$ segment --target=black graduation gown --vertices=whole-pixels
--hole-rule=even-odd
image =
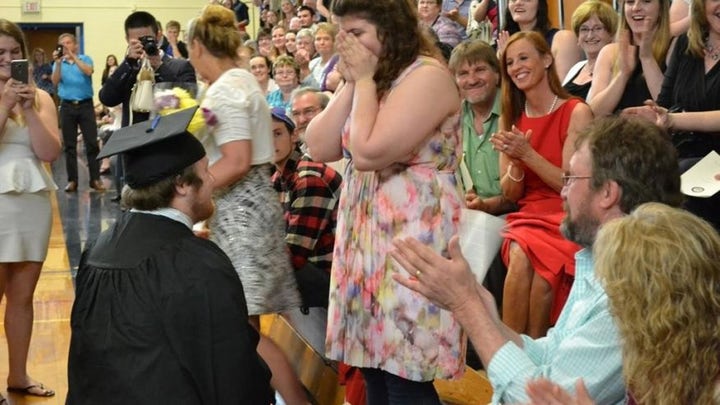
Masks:
[[[196,237],[184,224],[162,216],[127,212],[113,227],[101,234],[95,244],[83,252],[77,276],[76,296],[71,317],[72,332],[68,368],[69,391],[66,404],[269,404],[273,397],[269,384],[270,372],[257,353],[258,334],[249,324],[242,285],[229,259],[213,242]]]

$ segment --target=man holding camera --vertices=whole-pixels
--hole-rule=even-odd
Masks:
[[[196,78],[194,69],[187,60],[179,58],[175,59],[165,54],[158,47],[158,42],[161,35],[158,30],[157,21],[150,13],[143,11],[138,11],[129,15],[126,19],[124,25],[128,46],[125,58],[114,73],[108,78],[99,93],[100,101],[107,106],[115,106],[122,103],[122,127],[144,121],[150,117],[148,112],[134,112],[130,123],[130,97],[144,58],[148,59],[150,65],[154,71],[154,83],[169,82],[178,82],[187,83],[183,87],[196,86]],[[115,172],[117,195],[114,200],[119,201],[124,179],[122,159],[118,158],[115,167]]]
[[[196,84],[196,78],[194,70],[188,61],[183,59],[174,59],[165,54],[158,49],[159,34],[155,17],[148,13],[143,11],[137,11],[128,16],[125,21],[125,30],[128,46],[125,58],[116,71],[106,81],[99,93],[100,101],[107,106],[113,106],[123,103],[122,127],[147,120],[149,113],[133,113],[133,123],[129,122],[130,97],[132,89],[136,82],[136,77],[142,65],[143,58],[147,58],[154,71],[155,83],[166,82],[182,82]]]
[[[93,100],[92,76],[94,69],[92,60],[89,56],[78,54],[78,44],[74,35],[66,33],[59,36],[57,49],[53,52],[54,65],[51,80],[58,88],[58,95],[60,99],[60,121],[61,125],[68,183],[65,188],[65,192],[76,192],[78,187],[77,140],[77,129],[80,128],[84,143],[88,164],[90,183],[90,188],[100,192],[105,190],[100,179],[99,164],[96,158],[98,154],[97,128],[95,118]]]

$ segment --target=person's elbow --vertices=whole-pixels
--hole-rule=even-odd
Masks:
[[[59,141],[53,141],[39,150],[35,151],[36,156],[40,161],[51,163],[58,159],[61,153],[62,149],[60,142]]]
[[[513,204],[516,204],[521,197],[523,196],[523,191],[515,187],[503,187],[502,190],[502,194],[503,198]]]
[[[235,168],[234,175],[234,181],[237,181],[245,177],[245,176],[250,170],[252,166],[250,161],[246,159],[238,160],[234,166]]]

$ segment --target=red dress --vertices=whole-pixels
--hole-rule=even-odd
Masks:
[[[502,250],[502,256],[506,266],[508,262],[510,241],[517,243],[526,254],[534,270],[549,283],[554,293],[554,297],[551,315],[551,324],[555,323],[567,299],[574,275],[575,260],[574,255],[581,247],[567,240],[560,234],[559,227],[564,215],[560,194],[547,185],[532,171],[526,168],[524,182],[526,194],[518,201],[519,211],[508,215]],[[582,102],[578,99],[570,99],[552,113],[542,117],[530,118],[523,113],[515,125],[523,132],[532,129],[530,143],[534,150],[555,166],[562,167],[562,152],[567,133],[572,112],[576,105]]]

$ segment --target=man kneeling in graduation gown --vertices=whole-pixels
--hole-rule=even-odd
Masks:
[[[195,236],[191,228],[194,223],[208,218],[214,211],[211,193],[213,180],[203,146],[185,129],[195,109],[191,109],[122,129],[114,134],[97,159],[123,152],[127,173],[127,182],[121,199],[129,211],[83,252],[77,276],[76,298],[72,310],[67,404],[269,404],[275,401],[269,384],[270,372],[257,353],[258,333],[249,325],[242,285],[228,257],[212,242]]]

